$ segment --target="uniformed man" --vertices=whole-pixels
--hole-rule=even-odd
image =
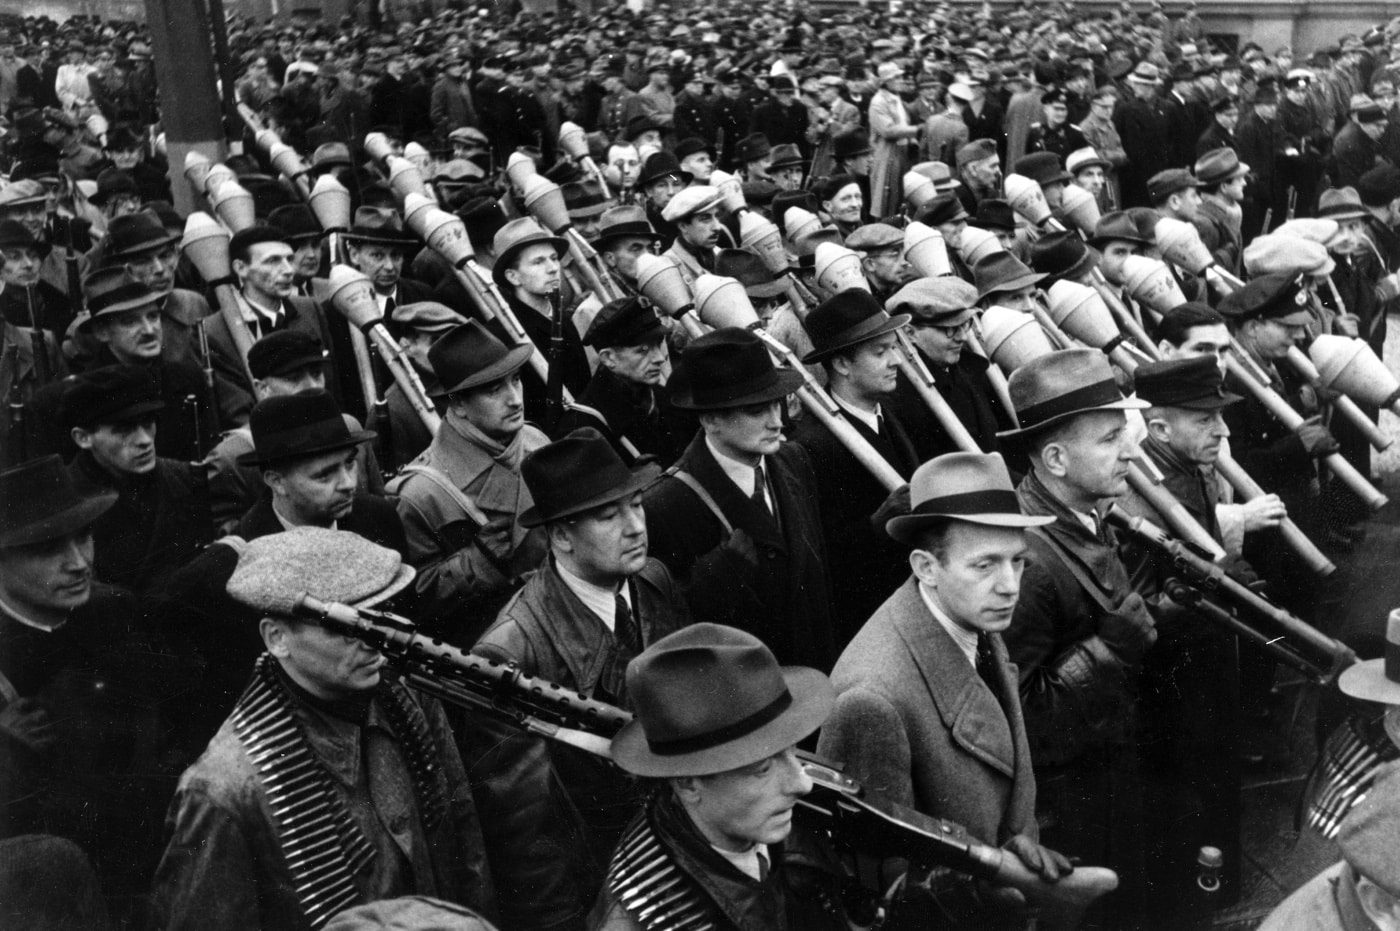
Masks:
[[[1063,88],[1055,87],[1046,91],[1041,98],[1043,120],[1031,124],[1027,140],[1027,152],[1044,151],[1054,153],[1063,161],[1072,153],[1087,146],[1088,143],[1079,127],[1069,121],[1067,92]]]

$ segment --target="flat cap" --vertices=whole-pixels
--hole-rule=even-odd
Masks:
[[[353,532],[305,526],[251,540],[241,547],[238,563],[225,588],[235,601],[266,616],[292,617],[298,598],[304,593],[324,601],[367,607],[382,602],[407,586],[414,576],[413,568],[403,564],[399,552],[376,544]]]
[[[1143,363],[1134,373],[1134,387],[1136,395],[1156,407],[1172,407],[1204,411],[1218,410],[1242,400],[1240,396],[1225,390],[1223,374],[1214,358],[1206,356]]]
[[[847,236],[845,244],[849,249],[865,252],[877,251],[895,246],[902,246],[904,239],[904,232],[888,224],[877,222],[861,226]]]
[[[1336,267],[1323,244],[1295,236],[1276,233],[1258,236],[1244,250],[1242,260],[1247,273],[1252,277],[1274,274],[1294,276],[1302,274],[1329,274]]]
[[[391,320],[396,326],[409,328],[422,332],[435,334],[444,332],[466,322],[465,318],[442,303],[431,301],[420,301],[395,306],[391,313]]]
[[[707,185],[696,185],[684,189],[674,196],[662,211],[662,218],[670,223],[681,220],[703,211],[715,209],[722,202],[722,195],[717,188]]]
[[[600,309],[589,326],[582,340],[583,344],[597,349],[643,345],[648,345],[664,339],[666,330],[656,313],[649,305],[645,305],[635,295],[609,302]]]
[[[950,191],[938,195],[917,210],[914,219],[923,223],[934,226],[959,220],[967,220],[968,216],[961,202],[956,193]]]
[[[909,314],[915,321],[941,326],[955,326],[975,316],[978,296],[976,287],[960,278],[949,276],[935,278],[918,278],[906,284],[885,302],[888,312]]]
[[[1286,325],[1304,326],[1313,319],[1307,308],[1308,297],[1298,276],[1273,274],[1253,279],[1244,287],[1226,296],[1217,308],[1222,315],[1237,320],[1259,319],[1270,320]]]
[[[4,186],[0,191],[0,208],[31,203],[47,199],[48,195],[47,188],[39,181],[32,179],[24,179]]]
[[[1174,168],[1162,171],[1152,176],[1147,183],[1147,191],[1150,202],[1154,204],[1161,203],[1172,195],[1188,188],[1200,187],[1200,183],[1187,169],[1179,168]]]

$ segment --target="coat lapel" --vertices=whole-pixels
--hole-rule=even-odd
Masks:
[[[701,433],[683,458],[681,468],[691,473],[710,494],[733,526],[744,529],[756,541],[785,551],[787,547],[773,516],[746,497],[717,463]],[[774,467],[775,457],[766,457],[765,463],[778,500],[780,512],[792,503],[791,489],[778,477],[785,471]]]
[[[1016,758],[1011,726],[1001,704],[950,636],[930,612],[919,593],[916,581],[911,578],[898,590],[893,608],[896,626],[922,676],[940,716],[955,743],[970,755],[1009,779],[1014,778]],[[1011,685],[1003,674],[1000,685],[1004,690]],[[1000,656],[1005,660],[1004,647]]]

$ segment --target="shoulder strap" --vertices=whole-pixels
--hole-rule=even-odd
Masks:
[[[402,468],[400,475],[419,474],[441,489],[472,520],[480,526],[485,526],[491,519],[478,507],[442,472],[434,467],[420,463],[410,463]]]
[[[576,400],[566,398],[564,404],[566,410],[576,411],[584,415],[594,418],[606,428],[607,432],[617,437],[620,444],[629,455],[636,459],[641,458],[641,453],[629,439],[615,430],[600,410],[592,406],[581,403]]]
[[[713,514],[717,518],[727,535],[733,532],[733,526],[709,492],[689,473],[678,467],[672,466],[665,474],[674,476],[690,489]]]
[[[1117,607],[1104,592],[1102,588],[1073,556],[1040,527],[1028,528],[1028,532],[1045,543],[1054,552],[1061,563],[1070,573],[1078,584],[1104,611],[1113,612]]]

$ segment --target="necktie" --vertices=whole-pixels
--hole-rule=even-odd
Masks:
[[[1001,705],[1002,699],[1000,689],[997,683],[996,662],[987,632],[978,632],[976,658],[976,671]]]
[[[758,506],[771,513],[771,509],[767,499],[765,474],[761,464],[754,467],[754,488],[750,499]]]
[[[761,850],[756,852],[758,862],[759,874],[759,882],[767,881],[770,869],[768,858]]]
[[[614,634],[618,643],[625,647],[634,657],[642,652],[641,634],[628,603],[620,588],[615,597]]]

